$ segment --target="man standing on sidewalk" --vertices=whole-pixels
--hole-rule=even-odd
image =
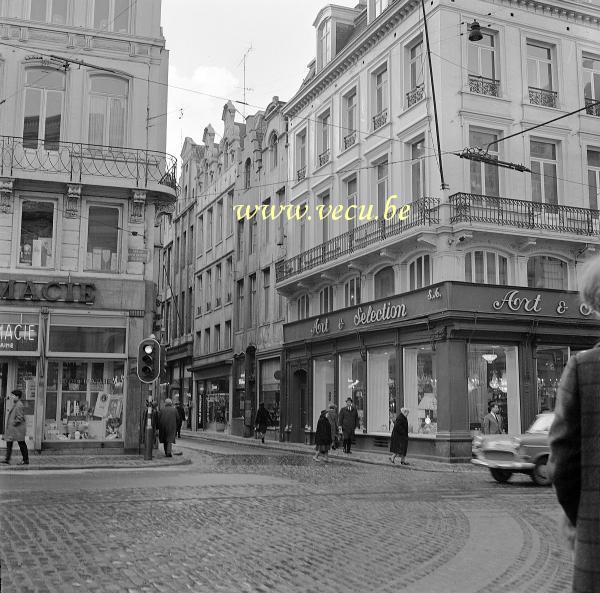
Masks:
[[[355,428],[359,425],[358,413],[356,409],[353,405],[352,399],[349,396],[346,401],[346,406],[342,408],[339,414],[339,424],[342,430],[343,442],[343,447],[344,453],[349,454],[351,453],[352,438],[354,434]]]
[[[23,403],[21,402],[22,390],[16,389],[11,392],[12,407],[8,413],[4,438],[7,444],[6,453],[6,457],[3,463],[9,465],[12,452],[13,442],[17,440],[23,459],[20,465],[25,465],[29,464],[27,443],[25,441],[26,426]]]

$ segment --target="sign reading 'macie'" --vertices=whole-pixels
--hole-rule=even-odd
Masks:
[[[38,342],[38,325],[26,323],[6,323],[0,325],[0,351],[36,351]]]
[[[59,301],[92,305],[95,300],[95,288],[94,284],[86,283],[50,281],[45,283],[41,282],[7,280],[9,281],[0,281],[0,300],[11,301],[45,301],[54,302]]]

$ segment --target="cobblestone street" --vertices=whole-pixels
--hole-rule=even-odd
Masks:
[[[88,591],[93,592],[308,592],[511,593],[568,592],[572,565],[555,527],[558,510],[552,489],[535,487],[527,477],[516,477],[505,485],[495,483],[486,471],[450,472],[412,471],[402,467],[357,463],[335,458],[330,464],[313,462],[309,455],[239,446],[233,452],[223,445],[184,442],[181,449],[191,465],[120,470],[11,472],[2,474],[2,592],[25,593]]]

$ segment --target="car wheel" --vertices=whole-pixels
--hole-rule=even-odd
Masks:
[[[547,467],[548,457],[549,456],[545,456],[538,459],[532,472],[531,477],[534,483],[540,486],[547,486],[551,485],[551,481],[548,475]]]
[[[500,483],[504,483],[508,481],[512,475],[513,471],[495,468],[490,468],[491,475],[496,481]]]

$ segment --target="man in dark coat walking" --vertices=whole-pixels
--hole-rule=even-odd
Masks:
[[[409,411],[406,407],[402,407],[399,414],[397,415],[391,435],[390,446],[390,451],[392,455],[389,460],[394,464],[396,456],[401,456],[401,465],[409,465],[409,463],[405,461],[408,443],[408,423],[407,418]]]
[[[177,437],[181,439],[181,430],[183,423],[185,419],[185,411],[181,401],[177,400],[175,404],[175,408],[177,412]]]
[[[355,429],[358,427],[359,423],[358,413],[356,409],[353,405],[352,399],[349,396],[346,401],[346,406],[341,409],[338,418],[339,424],[342,430],[343,442],[343,447],[344,453],[349,454],[351,453],[352,438],[353,438]]]
[[[261,438],[261,442],[264,443],[264,439],[270,419],[269,411],[265,407],[264,402],[260,402],[255,421],[255,428],[257,435],[260,434]]]
[[[172,457],[172,444],[176,443],[177,423],[178,412],[173,405],[171,399],[168,397],[165,401],[165,407],[160,411],[158,423],[159,425],[159,440],[164,446],[165,457]]]
[[[6,453],[6,459],[1,463],[9,464],[12,452],[13,442],[17,441],[23,458],[20,464],[25,465],[29,464],[28,451],[27,445],[25,441],[26,431],[26,424],[24,412],[24,407],[21,401],[22,393],[21,389],[16,389],[11,392],[11,397],[13,405],[9,411],[7,417],[4,438],[7,444]]]

